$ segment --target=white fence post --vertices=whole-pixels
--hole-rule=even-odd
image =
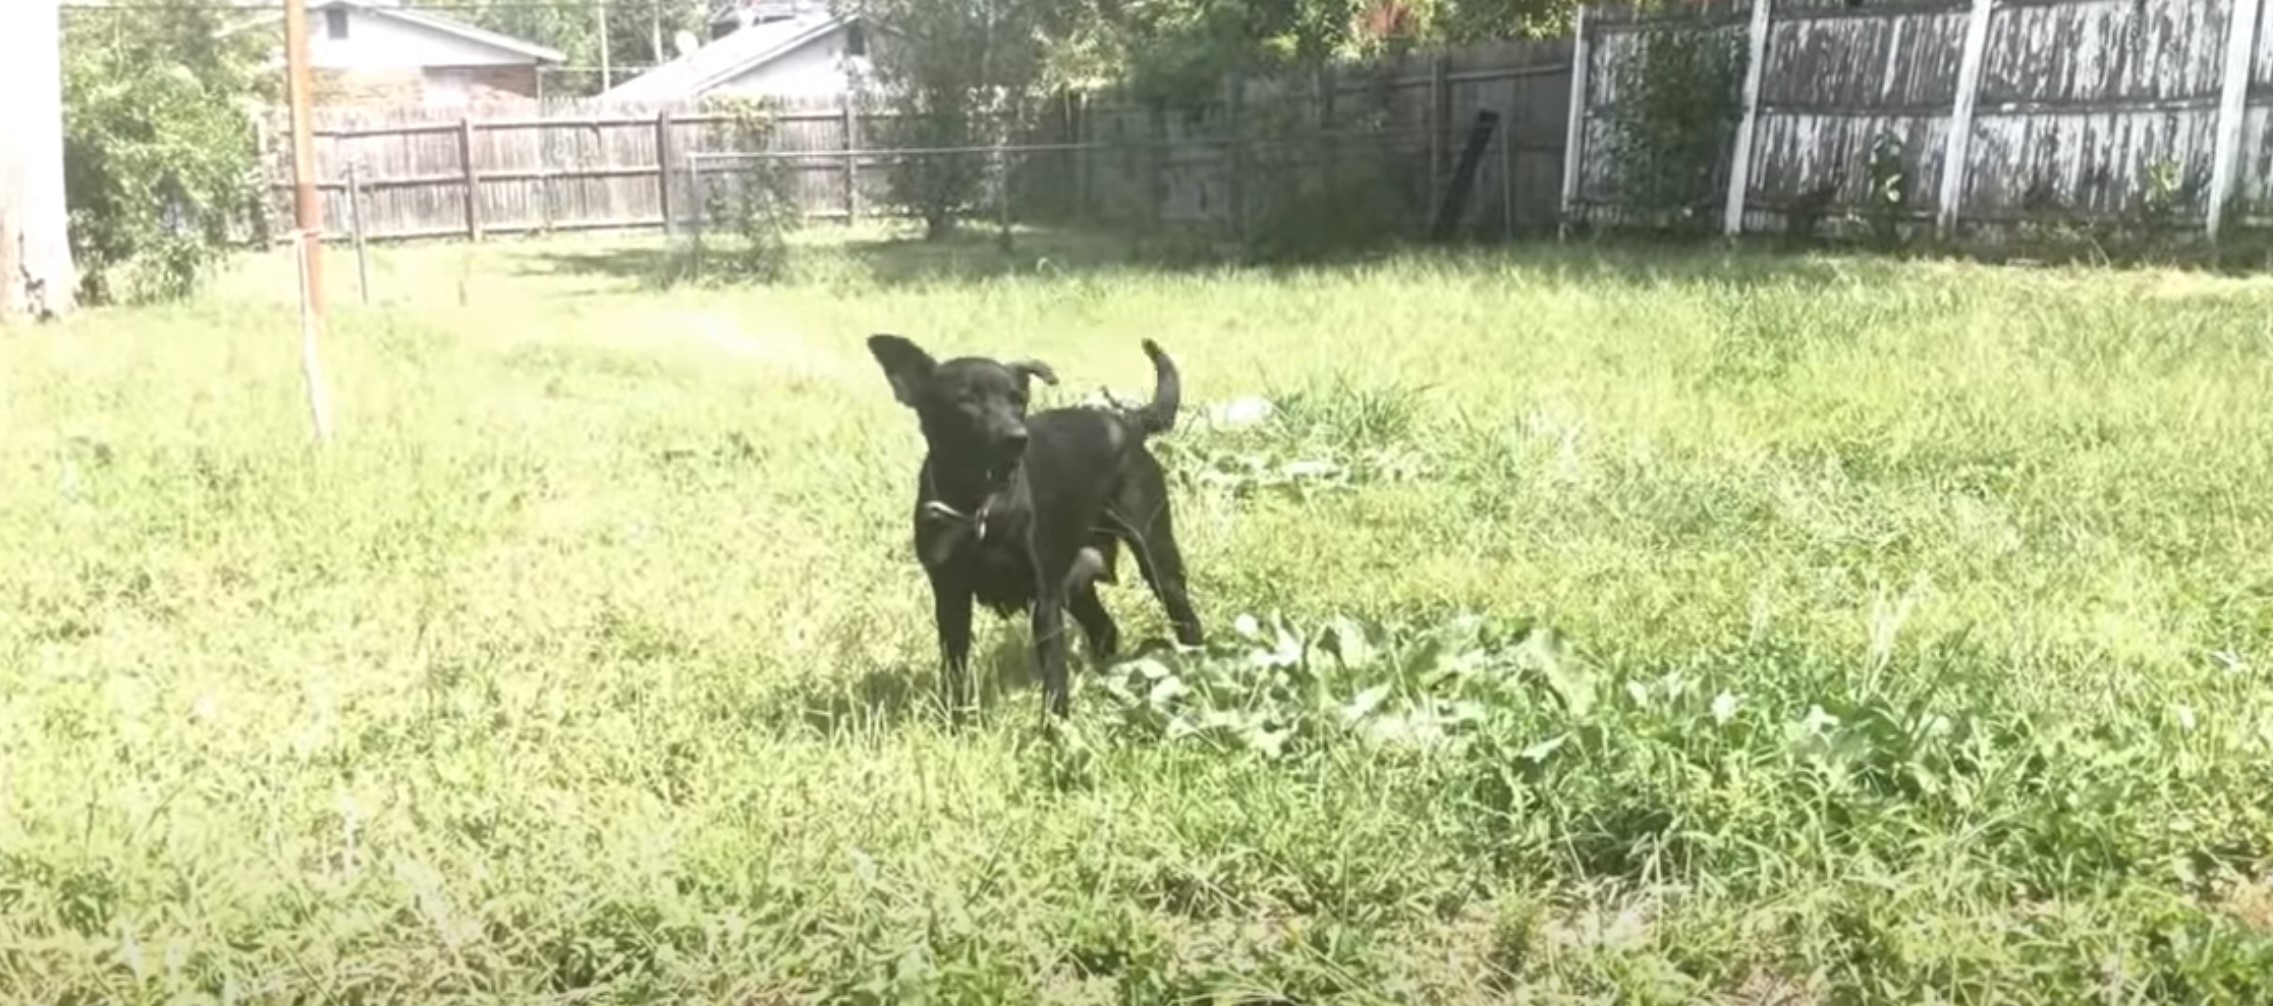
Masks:
[[[1588,8],[1582,5],[1575,14],[1569,110],[1567,125],[1558,229],[1558,237],[1567,235],[1577,200],[1584,161],[1589,71]]]
[[[1994,0],[1973,0],[1968,22],[1944,153],[1936,227],[1937,236],[1946,238],[1955,224],[1963,193],[1969,144],[1981,70]]]
[[[2207,236],[2215,242],[2224,222],[2224,211],[2232,196],[2240,170],[2241,140],[2247,114],[2247,96],[2264,0],[2228,0],[2233,6],[2228,19],[2228,33],[2216,125],[2215,142],[2206,219]]]
[[[1746,73],[1743,85],[1743,112],[1735,139],[1724,216],[1724,234],[1734,238],[1742,233],[1746,198],[1749,185],[1752,154],[1772,10],[1772,0],[1753,0],[1749,26]]]

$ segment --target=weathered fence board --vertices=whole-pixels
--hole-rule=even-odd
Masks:
[[[1733,199],[1743,207],[1738,230],[1765,231],[1788,227],[1797,211],[1835,219],[1879,211],[1910,222],[1942,216],[1962,224],[2110,220],[2200,228],[2205,223],[2217,154],[2220,95],[2236,4],[2262,5],[2267,0],[1995,0],[1988,9],[1975,88],[1968,101],[1960,92],[1971,1],[1923,0],[1852,5],[1844,0],[1760,0],[1770,3],[1749,161]],[[1618,68],[1632,65],[1649,30],[1668,25],[1667,14],[1590,7],[1583,131],[1586,152],[1568,212],[1581,221],[1612,224],[1647,216],[1621,188],[1620,165],[1603,155],[1619,131]],[[2273,205],[2273,121],[2273,39],[2260,24],[2244,49],[2252,59],[2234,174],[2236,218],[2263,223]],[[1890,208],[1873,188],[1870,161],[1884,138],[1896,141],[1903,201]],[[1749,2],[1673,16],[1686,32],[1742,32]],[[1951,121],[1967,105],[1965,143],[1952,143]],[[1949,151],[1962,149],[1963,164],[1944,164]]]
[[[1587,58],[1584,106],[1578,110],[1581,153],[1567,214],[1575,221],[1610,227],[1656,223],[1657,212],[1634,205],[1623,190],[1618,146],[1620,104],[1630,99],[1622,92],[1628,81],[1621,68],[1646,60],[1648,47],[1665,32],[1701,35],[1741,48],[1750,16],[1750,6],[1699,4],[1677,15],[1619,7],[1590,8],[1585,23],[1589,36],[1585,49]],[[1713,167],[1715,178],[1727,179],[1727,150],[1723,151],[1722,163]],[[1755,121],[1755,136],[1770,129],[1767,117]],[[1752,169],[1755,183],[1763,179],[1757,162]],[[1769,81],[1762,79],[1764,93]]]

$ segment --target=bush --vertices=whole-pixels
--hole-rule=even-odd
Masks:
[[[227,251],[231,221],[252,204],[256,150],[248,107],[262,92],[255,80],[254,33],[223,34],[218,8],[175,0],[121,16],[76,19],[67,30],[65,68],[65,156],[73,251],[82,272],[82,298],[91,303],[172,299],[187,295]]]
[[[896,157],[886,168],[887,185],[894,201],[924,222],[926,240],[940,240],[953,234],[958,221],[982,201],[989,172],[988,158],[971,153],[936,153]],[[937,150],[991,145],[997,138],[966,102],[917,91],[902,96],[894,102],[900,112],[887,129],[892,147],[899,149]]]
[[[716,272],[723,277],[768,282],[782,278],[789,265],[788,235],[804,223],[789,174],[777,160],[750,159],[725,170],[708,170],[702,173],[703,187],[696,194],[705,224],[696,230],[694,272],[701,274]],[[774,149],[772,140],[777,127],[769,107],[761,100],[729,96],[711,99],[708,111],[727,116],[734,151],[757,152]],[[714,257],[709,253],[707,231],[714,224],[736,240],[729,253]]]
[[[1250,257],[1280,262],[1313,260],[1385,246],[1409,235],[1423,212],[1410,159],[1400,157],[1378,138],[1391,128],[1388,75],[1394,63],[1372,69],[1374,87],[1338,96],[1329,114],[1321,117],[1304,98],[1246,106],[1241,117],[1246,130],[1242,175],[1248,218],[1240,238]]]
[[[884,141],[893,148],[934,150],[990,146],[1019,133],[1027,99],[1032,98],[1042,73],[1043,37],[1050,5],[1028,0],[881,0],[849,7],[895,29],[873,49],[876,95],[895,117]],[[943,239],[953,233],[957,221],[981,201],[997,169],[986,156],[967,153],[937,153],[896,158],[886,172],[892,200],[925,222],[926,239]]]
[[[1617,167],[1616,184],[1623,203],[1650,216],[1653,223],[1679,231],[1710,224],[1711,208],[1725,189],[1735,131],[1742,118],[1742,84],[1747,64],[1741,36],[1697,23],[1677,23],[1644,33],[1631,59],[1613,69],[1618,122],[1609,142],[1609,157]]]

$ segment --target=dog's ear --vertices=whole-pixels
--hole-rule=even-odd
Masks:
[[[1049,365],[1038,360],[1027,359],[1012,362],[1007,365],[1009,369],[1018,374],[1024,379],[1040,378],[1047,385],[1056,386],[1059,380]]]
[[[921,387],[931,376],[937,364],[931,356],[906,338],[890,334],[875,334],[867,340],[869,349],[884,371],[899,401],[912,409],[918,405]]]

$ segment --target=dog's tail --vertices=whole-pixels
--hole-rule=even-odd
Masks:
[[[1138,410],[1136,414],[1142,428],[1147,435],[1165,433],[1173,428],[1181,397],[1180,376],[1173,361],[1155,341],[1146,338],[1141,345],[1155,366],[1156,388],[1152,402]]]

